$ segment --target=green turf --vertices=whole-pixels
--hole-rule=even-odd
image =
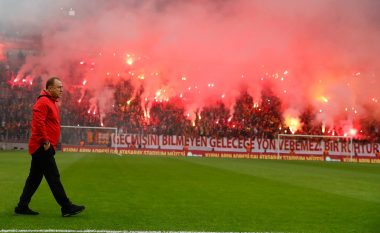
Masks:
[[[71,218],[61,218],[59,207],[54,200],[44,180],[31,202],[31,208],[41,213],[37,216],[15,216],[13,212],[28,172],[30,159],[26,152],[0,152],[0,229],[97,229],[120,230],[209,231],[311,232],[380,232],[380,165],[370,164],[357,164],[327,163],[307,161],[282,161],[235,159],[122,156],[95,154],[59,153],[56,157],[63,183],[69,196],[74,203],[87,205],[84,213]]]

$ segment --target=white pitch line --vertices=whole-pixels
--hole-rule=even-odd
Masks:
[[[0,232],[3,233],[12,233],[10,232],[17,233],[34,233],[32,232],[39,233],[239,233],[237,232],[200,232],[180,231],[133,231],[113,230],[94,230],[88,229],[84,230],[80,230],[50,229],[42,229],[38,230],[26,229],[1,229]],[[251,232],[254,233],[271,233],[269,232]],[[243,233],[247,233],[249,232],[245,232]]]

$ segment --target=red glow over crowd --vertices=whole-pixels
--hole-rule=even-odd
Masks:
[[[95,94],[88,90],[84,91],[82,87],[87,84],[87,80],[79,78],[70,83],[66,83],[63,98],[60,102],[61,108],[61,120],[63,125],[96,126],[117,127],[124,132],[142,134],[175,135],[254,138],[276,138],[278,134],[295,134],[349,136],[353,136],[355,140],[366,142],[380,142],[380,123],[376,118],[366,117],[355,119],[352,125],[357,126],[346,132],[344,128],[338,125],[332,127],[324,124],[315,117],[319,109],[315,109],[311,105],[303,110],[297,119],[288,119],[285,115],[281,99],[268,87],[262,89],[259,102],[255,102],[253,98],[247,91],[241,90],[231,107],[227,107],[222,98],[217,101],[206,104],[202,107],[194,109],[192,118],[187,110],[182,96],[168,99],[160,97],[151,102],[148,110],[144,93],[144,86],[135,87],[130,79],[119,79],[108,82],[106,88],[113,90],[113,103],[109,103],[110,107],[107,111],[101,112],[97,103],[93,101]],[[0,141],[26,142],[30,135],[31,108],[43,85],[42,77],[37,77],[32,80],[28,74],[19,79],[15,79],[18,70],[25,61],[25,56],[22,51],[0,62]],[[162,94],[157,92],[156,97]]]

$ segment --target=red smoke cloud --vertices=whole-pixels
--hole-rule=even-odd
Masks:
[[[0,61],[5,60],[4,52],[3,49],[4,51],[4,46],[1,42],[0,44]]]
[[[100,113],[111,107],[113,90],[103,88],[109,80],[121,78],[131,79],[136,87],[144,85],[144,97],[151,101],[179,97],[184,99],[188,113],[220,99],[231,108],[236,97],[242,89],[248,90],[257,103],[264,84],[269,84],[275,93],[281,98],[286,116],[295,117],[309,104],[318,110],[318,119],[327,125],[340,124],[350,126],[355,118],[370,114],[378,116],[379,82],[377,78],[380,65],[377,57],[380,51],[379,17],[376,11],[380,5],[375,1],[348,1],[330,0],[300,1],[257,1],[251,0],[195,1],[62,1],[55,3],[46,2],[44,18],[34,17],[32,22],[43,34],[42,52],[40,56],[27,58],[27,62],[18,75],[32,70],[32,76],[42,75],[46,78],[51,75],[59,75],[69,84],[86,81],[86,88],[94,92]],[[71,63],[81,65],[85,74],[82,80],[73,80]],[[30,12],[39,12],[34,6]]]

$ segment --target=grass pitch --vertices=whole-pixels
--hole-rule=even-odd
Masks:
[[[0,152],[0,229],[78,229],[161,231],[223,231],[294,232],[380,232],[380,165],[372,164],[351,164],[302,161],[283,161],[205,158],[133,156],[120,156],[100,154],[57,153],[56,159],[67,194],[74,203],[86,205],[86,209],[82,214],[69,218],[63,218],[45,180],[41,184],[32,200],[30,207],[41,214],[37,216],[17,216],[12,213],[21,193],[30,165],[30,158],[27,152],[17,152]]]

